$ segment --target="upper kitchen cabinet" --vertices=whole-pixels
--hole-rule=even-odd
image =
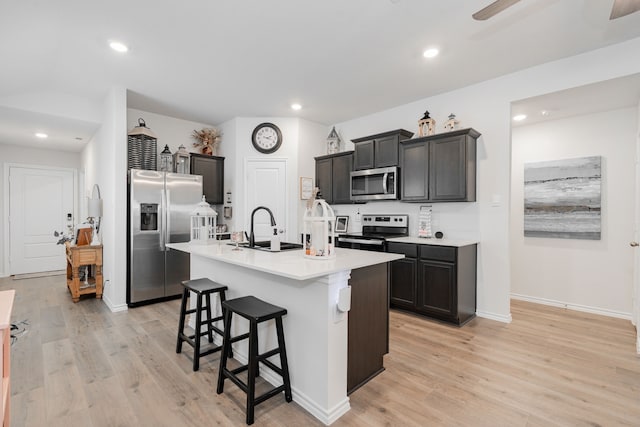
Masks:
[[[194,175],[201,175],[203,178],[203,190],[207,203],[212,204],[222,204],[224,195],[224,157],[213,156],[190,153],[190,172]]]
[[[353,151],[349,151],[330,155],[316,157],[316,185],[320,190],[321,195],[327,203],[334,204],[347,204],[352,203],[350,199],[350,173],[353,169]]]
[[[476,200],[476,145],[477,139],[481,134],[474,129],[470,128],[415,139],[402,141],[399,151],[399,161],[401,169],[401,200],[415,202],[453,202],[464,201],[468,202]]]
[[[403,129],[396,130],[370,136],[355,139],[351,140],[354,144],[354,170],[359,170],[383,167],[398,166],[398,145],[401,140],[411,138],[413,133]]]

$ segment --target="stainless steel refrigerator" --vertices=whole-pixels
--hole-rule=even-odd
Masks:
[[[127,305],[133,306],[181,295],[181,281],[190,279],[190,259],[188,254],[167,248],[165,243],[187,242],[190,238],[190,216],[202,198],[202,176],[190,175],[134,169],[130,169],[128,180],[128,256]]]

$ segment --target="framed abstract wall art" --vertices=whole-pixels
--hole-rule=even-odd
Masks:
[[[600,240],[601,236],[601,156],[579,158],[529,163],[524,164],[524,237],[537,237]]]

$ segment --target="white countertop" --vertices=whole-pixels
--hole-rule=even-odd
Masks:
[[[304,280],[311,279],[342,271],[360,268],[404,258],[403,254],[397,254],[337,248],[335,258],[320,260],[310,259],[303,256],[303,249],[278,252],[273,252],[244,248],[240,251],[232,251],[233,246],[223,242],[210,244],[170,243],[166,247],[211,259],[252,269],[297,280]]]
[[[406,237],[389,238],[385,240],[392,242],[406,243],[427,245],[442,246],[461,247],[480,243],[478,241],[470,240],[441,239],[431,238],[427,238],[413,237],[410,236]]]

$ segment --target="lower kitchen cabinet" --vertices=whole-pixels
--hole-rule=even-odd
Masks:
[[[352,270],[349,282],[351,289],[351,308],[348,314],[348,352],[347,375],[347,394],[350,394],[384,370],[383,357],[388,351],[389,325],[388,321],[389,293],[389,275],[388,262],[367,267]]]
[[[409,311],[458,325],[463,324],[475,317],[476,305],[476,288],[477,244],[472,244],[459,247],[421,244],[389,242],[388,251],[395,253],[404,253],[406,258],[392,262],[391,271],[391,307]]]
[[[210,204],[222,204],[224,200],[224,157],[204,155],[192,153],[190,155],[190,173],[194,175],[201,175],[203,178],[203,194],[206,198],[206,202]]]
[[[392,251],[406,254],[406,258],[392,262],[391,268],[392,284],[390,298],[392,306],[410,309],[414,308],[416,304],[416,288],[418,268],[418,262],[415,256],[411,257],[407,252],[411,252],[412,247],[415,251],[416,245],[406,245],[409,251]]]

